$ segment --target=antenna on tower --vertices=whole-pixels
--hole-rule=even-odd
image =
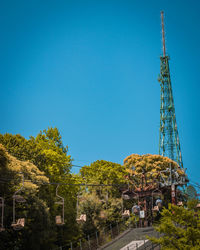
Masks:
[[[159,80],[161,87],[161,96],[160,119],[160,125],[159,148],[159,154],[168,157],[173,160],[177,162],[181,168],[183,168],[183,164],[182,160],[180,144],[177,126],[176,120],[174,103],[172,90],[172,86],[170,78],[169,62],[169,58],[166,54],[165,42],[164,21],[164,13],[162,10],[161,13],[162,35],[163,54],[160,58],[161,62],[160,69],[160,75]]]
[[[165,42],[165,38],[164,23],[164,11],[161,11],[161,16],[162,30],[162,35],[163,49],[163,57],[165,57],[166,53]]]

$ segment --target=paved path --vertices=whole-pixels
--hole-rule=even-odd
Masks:
[[[148,242],[148,240],[140,240],[138,241],[133,241],[129,243],[129,244],[119,250],[136,250],[140,247],[142,246]]]
[[[141,240],[144,244],[144,240],[146,240],[146,235],[153,236],[157,237],[157,234],[152,227],[147,227],[149,228],[135,228],[128,231],[121,237],[115,240],[114,240],[108,245],[104,247],[101,247],[101,249],[108,250],[115,250],[126,249],[127,250],[127,246],[126,248],[123,248],[128,245],[132,242],[133,244],[133,241],[139,241]],[[141,246],[140,249],[142,249],[142,246],[140,245]],[[133,249],[135,248],[130,248]]]

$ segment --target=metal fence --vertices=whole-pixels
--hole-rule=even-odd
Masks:
[[[117,223],[108,225],[107,227],[103,228],[101,232],[97,231],[92,234],[88,235],[84,238],[82,238],[74,242],[71,242],[66,245],[55,248],[53,249],[56,250],[94,250],[99,248],[103,245],[111,241],[121,234],[123,232],[128,229],[128,226],[123,222],[119,223]]]
[[[92,234],[88,235],[84,238],[80,238],[79,240],[72,242],[70,242],[66,245],[55,248],[52,250],[90,250],[103,249],[102,246],[109,243],[118,237],[124,232],[129,229],[136,228],[139,226],[137,225],[132,225],[131,228],[124,221],[119,223],[111,224],[104,228],[101,232],[97,231]],[[133,243],[127,244],[127,246],[122,248],[124,249],[122,250],[136,250],[134,249],[143,250],[150,250],[152,249],[157,250],[161,249],[159,244],[155,244],[148,240],[141,240],[143,244],[139,244],[139,241],[134,241]]]

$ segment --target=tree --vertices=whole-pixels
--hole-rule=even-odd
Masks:
[[[80,189],[81,197],[79,204],[79,211],[86,214],[88,219],[82,228],[84,234],[86,235],[89,233],[96,231],[101,231],[104,227],[116,222],[122,220],[122,202],[120,189],[126,182],[125,177],[127,173],[124,166],[119,164],[103,160],[99,161],[92,162],[90,166],[84,166],[80,171],[79,181],[86,184],[86,189],[85,187]],[[88,184],[92,184],[95,186],[87,186],[87,182]]]
[[[37,192],[32,194],[32,189],[29,189],[29,201],[30,207],[27,207],[27,214],[29,213],[33,214],[38,213],[38,214],[45,213],[41,207],[43,203],[46,206],[45,211],[47,211],[47,215],[40,218],[48,218],[50,224],[45,222],[44,225],[48,225],[48,233],[50,229],[51,234],[47,234],[48,242],[43,245],[45,250],[45,244],[48,249],[55,244],[60,245],[64,245],[78,236],[80,232],[76,222],[76,211],[75,209],[76,205],[77,187],[75,186],[65,185],[68,183],[76,183],[77,179],[70,172],[72,162],[72,158],[68,153],[68,147],[63,145],[61,136],[57,128],[49,128],[46,130],[42,131],[35,137],[31,136],[29,139],[25,139],[23,136],[10,134],[0,135],[0,141],[9,153],[11,157],[16,157],[15,162],[19,161],[22,166],[24,161],[26,161],[26,168],[21,169],[26,175],[26,178],[33,180],[32,185],[36,182],[40,175],[47,176],[50,182],[64,184],[59,186],[59,193],[65,200],[65,213],[66,223],[62,228],[58,228],[55,224],[55,216],[61,212],[61,207],[55,204],[57,200],[56,195],[56,185],[36,185]],[[42,223],[40,225],[36,222],[41,219],[36,216],[29,229],[33,232],[33,237],[38,237],[37,227],[41,232]],[[20,181],[20,176],[16,173],[7,169],[4,174],[5,169],[0,164],[0,171],[3,177],[9,176],[16,179],[18,175],[18,181]],[[10,182],[9,183],[5,183],[4,188],[6,188],[8,196],[11,197],[14,192],[14,184]],[[37,174],[26,174],[27,168],[28,169],[32,169],[33,164],[37,170]],[[26,235],[26,239],[32,239],[28,237],[26,229],[23,235]],[[19,237],[24,244],[25,238]],[[3,162],[4,160],[3,156],[0,160]],[[40,240],[33,240],[38,243]],[[43,234],[43,239],[47,238]],[[15,238],[14,238],[9,241],[12,242]]]
[[[187,180],[187,177],[183,169],[181,169],[177,163],[166,157],[159,155],[154,155],[148,154],[144,155],[132,154],[124,159],[124,164],[126,168],[127,172],[127,179],[130,184],[130,186],[133,190],[140,191],[141,189],[146,190],[153,190],[159,187],[159,183],[164,183],[164,180],[169,181],[170,174],[171,170],[173,178],[177,181]],[[171,199],[170,189],[163,189],[162,198],[164,204],[168,204]],[[182,193],[180,190],[179,195],[181,198]]]
[[[149,182],[153,181],[157,179],[160,173],[160,171],[164,170],[171,168],[177,171],[177,173],[181,176],[185,176],[185,175],[184,171],[180,168],[176,162],[166,157],[159,155],[154,155],[148,154],[144,155],[132,154],[124,159],[124,164],[127,169],[128,173],[129,171],[130,176],[134,176],[136,177],[142,175],[140,174],[145,174],[146,177]],[[163,176],[166,176],[170,174],[164,173],[163,172]],[[140,182],[139,178],[138,180],[138,184]]]
[[[1,233],[0,244],[2,249],[38,249],[41,247],[44,249],[48,249],[52,242],[49,238],[52,238],[53,234],[49,229],[51,225],[48,209],[47,203],[38,197],[38,193],[42,184],[50,181],[36,166],[29,162],[25,162],[17,160],[16,158],[8,154],[5,148],[0,144],[0,174],[1,178],[0,189],[0,196],[4,197],[6,206],[5,207],[5,212],[4,223],[6,230]],[[29,182],[25,181],[24,186],[20,194],[25,198],[26,202],[22,204],[18,204],[16,207],[16,217],[24,217],[26,221],[25,224],[25,231],[17,233],[10,226],[13,218],[12,209],[12,197],[15,191],[19,189],[22,185],[22,179],[21,175],[22,171],[26,179],[29,179]]]
[[[15,135],[9,134],[7,133],[3,135],[0,134],[0,143],[3,144],[10,154],[16,157],[17,159],[25,161],[29,160],[30,161],[37,166],[40,170],[44,171],[47,175],[51,175],[55,177],[55,179],[59,179],[60,176],[69,174],[70,169],[72,160],[70,155],[67,155],[68,151],[68,146],[65,147],[62,142],[62,138],[57,128],[49,128],[46,130],[40,131],[40,132],[35,139],[32,135],[28,140],[19,134]]]
[[[103,160],[98,160],[94,162],[89,166],[85,166],[81,168],[80,173],[81,177],[85,180],[86,183],[108,185],[101,188],[99,187],[96,188],[97,192],[105,193],[109,193],[111,195],[115,197],[119,197],[120,193],[119,192],[120,184],[123,185],[126,183],[125,177],[127,173],[125,167],[119,164]],[[113,185],[114,186],[109,186],[109,185]],[[94,191],[94,186],[93,189]]]
[[[179,249],[181,250],[200,249],[200,212],[196,211],[196,207],[197,201],[195,203],[194,201],[189,204],[188,208],[180,207],[173,205],[169,204],[168,210],[165,207],[161,213],[162,217],[158,225],[155,226],[155,228],[161,235],[160,239],[154,238],[149,238],[152,242],[161,244],[163,250]]]

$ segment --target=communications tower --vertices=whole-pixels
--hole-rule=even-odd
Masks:
[[[162,34],[163,54],[160,58],[160,73],[158,81],[160,82],[161,90],[161,98],[160,115],[160,119],[159,142],[159,153],[160,155],[168,157],[173,160],[177,162],[182,169],[183,165],[179,138],[177,124],[176,120],[174,103],[172,91],[172,86],[170,76],[169,61],[169,57],[166,53],[165,42],[164,19],[164,14],[162,10],[161,12]]]

